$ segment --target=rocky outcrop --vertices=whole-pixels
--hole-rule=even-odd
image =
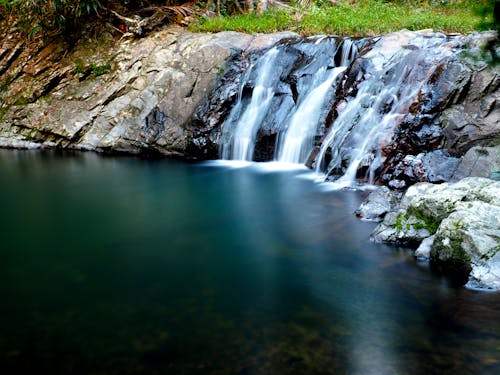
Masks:
[[[394,135],[390,146],[383,149],[387,156],[382,177],[384,183],[395,188],[405,188],[417,182],[432,182],[455,181],[468,176],[490,177],[498,164],[498,152],[491,149],[500,146],[500,71],[497,65],[489,65],[483,54],[483,46],[496,37],[494,33],[474,34],[469,35],[464,51],[441,61],[442,65],[436,70],[427,88],[414,104],[415,113],[410,112]],[[491,152],[496,155],[496,160],[479,161],[478,168],[470,167],[478,159],[474,153],[464,156],[475,146],[479,151],[488,148],[483,154]]]
[[[303,91],[316,71],[325,66],[332,67],[344,57],[343,43],[335,38],[316,37],[303,39],[292,33],[251,36],[243,33],[194,34],[179,28],[170,28],[138,40],[117,41],[104,32],[96,41],[81,40],[75,47],[63,44],[29,45],[11,30],[6,30],[0,51],[0,146],[21,148],[52,147],[132,153],[156,153],[170,156],[205,159],[216,158],[222,130],[238,95],[248,95],[255,83],[255,77],[244,77],[252,63],[267,49],[278,42],[281,46],[279,64],[288,67],[280,75],[269,113],[258,130],[254,160],[268,160],[274,157],[274,147],[287,117],[297,105]],[[403,189],[418,181],[441,182],[476,174],[479,169],[467,165],[485,163],[472,155],[462,158],[472,147],[497,147],[500,136],[498,98],[498,68],[489,66],[479,58],[480,46],[495,36],[491,33],[473,34],[469,36],[447,36],[441,33],[400,31],[383,37],[352,41],[360,54],[346,70],[345,78],[322,110],[320,117],[325,123],[319,127],[315,140],[317,146],[346,103],[355,96],[362,82],[372,76],[383,59],[400,50],[396,64],[382,79],[404,91],[395,93],[403,98],[408,110],[397,125],[380,142],[381,164],[374,179],[395,189]],[[398,80],[412,63],[411,80],[425,75],[426,82],[422,89],[408,94]],[[340,175],[344,173],[354,147],[350,141],[336,153],[340,160],[330,173]],[[360,174],[370,162],[367,157],[360,165]],[[440,49],[436,56],[426,52]],[[309,165],[314,161],[314,150],[309,159]],[[426,44],[433,39],[431,48]]]
[[[0,147],[30,148],[51,147],[133,153],[157,153],[170,156],[216,158],[216,147],[206,147],[206,142],[197,148],[208,128],[193,121],[194,113],[215,88],[230,61],[247,59],[248,54],[268,48],[279,40],[294,34],[284,33],[255,36],[232,32],[213,34],[194,34],[178,28],[158,32],[147,38],[116,43],[112,40],[107,40],[108,51],[93,50],[91,45],[78,45],[65,57],[62,52],[55,54],[55,46],[32,50],[35,56],[27,56],[24,44],[6,45],[0,56],[2,69],[0,73],[3,80],[0,125]]]
[[[383,221],[372,234],[375,241],[397,243],[416,246],[420,244],[416,252],[417,257],[429,257],[433,265],[444,272],[451,275],[454,280],[462,284],[468,282],[470,286],[476,286],[495,289],[500,289],[500,182],[489,179],[468,177],[456,183],[447,183],[436,185],[425,183],[416,184],[408,189],[396,211],[388,213]]]
[[[485,177],[500,180],[500,145],[492,147],[486,147],[476,146],[468,150],[465,155],[461,158],[460,162],[451,176],[450,181],[457,181],[468,176],[472,176]]]

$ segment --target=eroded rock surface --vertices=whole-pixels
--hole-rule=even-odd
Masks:
[[[375,241],[389,242],[420,246],[415,254],[420,257],[430,257],[431,261],[445,272],[451,274],[456,281],[463,283],[469,282],[469,285],[495,289],[500,289],[500,182],[489,179],[468,177],[456,183],[445,183],[438,185],[422,183],[410,187],[403,198],[397,211],[388,213],[383,221],[372,234]]]
[[[26,56],[22,44],[4,46],[9,53],[3,54],[4,69],[0,72],[7,81],[2,90],[3,106],[0,118],[0,147],[31,148],[52,147],[133,153],[153,153],[190,158],[203,154],[204,159],[217,157],[216,146],[208,147],[206,143],[197,146],[197,140],[202,138],[207,129],[192,120],[195,111],[207,98],[228,66],[228,62],[235,60],[245,60],[249,53],[268,48],[279,40],[294,34],[284,33],[255,36],[233,32],[226,32],[215,34],[193,34],[177,28],[162,31],[143,39],[110,44],[109,51],[87,55],[84,61],[79,59],[78,47],[73,50],[73,55],[65,56],[41,49],[35,57]],[[50,60],[44,60],[43,55],[51,56]]]

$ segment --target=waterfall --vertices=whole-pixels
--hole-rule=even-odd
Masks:
[[[313,89],[299,105],[297,110],[293,116],[290,124],[285,132],[284,140],[279,157],[279,161],[291,163],[304,163],[310,152],[313,147],[313,143],[322,108],[326,95],[332,84],[339,75],[345,71],[346,67],[339,67],[327,71],[326,68],[321,68],[316,75],[319,77],[313,81],[320,81],[321,83]]]
[[[238,98],[229,115],[224,121],[220,147],[222,158],[237,160],[277,160],[281,162],[311,164],[317,173],[324,174],[340,188],[356,186],[358,177],[365,182],[374,183],[387,161],[387,149],[402,125],[409,126],[424,113],[426,104],[435,100],[433,87],[447,64],[458,57],[456,51],[463,47],[465,39],[427,31],[419,32],[402,31],[377,38],[355,41],[347,39],[341,40],[324,36],[286,42],[272,48],[254,61],[242,78]]]
[[[272,74],[276,58],[279,52],[277,48],[272,48],[259,60],[256,69],[257,80],[254,87],[249,105],[245,109],[241,115],[234,124],[228,124],[227,126],[233,126],[230,143],[223,146],[222,155],[223,159],[241,160],[252,160],[255,137],[259,126],[266,114],[274,94],[274,86],[275,80],[272,79]],[[247,82],[245,79],[241,87],[238,101],[230,115],[230,119],[234,119],[239,115],[242,105],[242,89]]]
[[[278,146],[279,161],[291,163],[305,163],[314,145],[314,137],[316,134],[322,112],[324,112],[324,103],[327,97],[328,92],[332,90],[332,85],[341,74],[345,71],[348,64],[350,64],[356,52],[356,48],[354,43],[347,38],[342,44],[340,52],[340,66],[327,71],[326,67],[321,67],[314,76],[311,88],[305,97],[299,104],[297,109],[284,133],[284,138],[282,144]]]
[[[359,85],[357,95],[341,105],[339,115],[332,125],[322,144],[316,160],[316,172],[324,171],[323,162],[328,149],[331,153],[331,160],[326,169],[327,176],[336,170],[343,170],[342,176],[335,181],[336,187],[351,187],[356,185],[356,177],[360,166],[367,166],[367,178],[372,184],[376,171],[382,163],[380,149],[390,142],[393,132],[410,112],[410,107],[418,101],[438,66],[436,62],[445,58],[451,52],[444,36],[429,38],[423,35],[408,32],[397,35],[401,39],[393,40],[388,38],[361,57],[370,63],[369,75]],[[348,161],[347,167],[343,169],[344,161]],[[409,48],[401,48],[402,42]]]

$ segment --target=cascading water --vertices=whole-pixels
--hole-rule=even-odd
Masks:
[[[348,39],[337,45],[336,39],[322,36],[309,38],[306,42],[285,44],[273,48],[259,58],[250,68],[241,82],[238,99],[224,125],[220,152],[222,159],[241,160],[253,160],[257,133],[264,128],[276,127],[277,139],[275,146],[276,150],[274,159],[292,163],[304,163],[313,148],[314,138],[317,134],[319,125],[323,125],[329,110],[328,103],[333,100],[336,84],[344,71],[357,54],[357,48],[354,42]],[[251,87],[251,96],[243,95]]]
[[[356,46],[351,40],[347,39],[341,44],[341,53],[339,66],[329,70],[325,67],[321,67],[314,75],[311,87],[303,100],[299,102],[298,107],[284,133],[283,141],[278,146],[279,161],[291,163],[305,163],[314,145],[314,137],[317,133],[317,129],[320,122],[320,118],[324,110],[325,101],[329,92],[333,91],[333,84],[351,62],[357,52]]]
[[[332,85],[339,75],[345,71],[346,67],[339,67],[327,71],[326,68],[321,68],[316,75],[317,77],[313,82],[315,83],[320,82],[306,97],[299,105],[297,110],[291,120],[290,124],[285,132],[283,144],[279,153],[279,161],[291,163],[304,163],[311,151],[325,97],[328,91],[332,89]]]
[[[273,79],[272,74],[276,58],[279,52],[276,47],[269,50],[258,62],[256,69],[257,80],[253,90],[250,102],[241,115],[234,124],[228,124],[228,127],[235,127],[231,134],[231,138],[230,143],[223,146],[222,159],[243,160],[252,160],[255,137],[259,126],[266,114],[274,94],[273,88],[276,82],[276,78]],[[241,111],[242,103],[242,92],[240,91],[239,99],[230,115],[230,119],[236,119]],[[246,79],[243,83],[246,84]]]
[[[439,65],[437,61],[444,61],[450,54],[450,45],[446,43],[446,37],[442,35],[430,38],[425,35],[407,32],[398,34],[394,39],[388,37],[372,47],[370,51],[360,58],[370,63],[369,71],[364,80],[359,84],[357,95],[349,99],[339,107],[339,115],[332,125],[322,144],[316,160],[316,172],[323,171],[323,163],[327,150],[331,150],[331,160],[326,170],[327,175],[337,169],[344,172],[335,183],[338,187],[354,186],[359,168],[362,164],[367,167],[367,177],[372,183],[376,171],[382,163],[380,149],[389,143],[396,128],[410,112],[410,106],[418,103],[423,91]],[[347,160],[348,164],[346,169],[342,169],[342,164]]]
[[[358,176],[372,183],[377,179],[387,156],[385,147],[390,144],[401,125],[410,123],[421,113],[424,100],[432,101],[433,90],[432,86],[446,64],[456,58],[456,51],[464,45],[464,38],[448,37],[441,33],[404,31],[369,40],[352,41],[348,39],[338,42],[335,38],[319,37],[285,43],[271,49],[256,61],[243,79],[238,100],[224,124],[220,146],[223,159],[246,160],[276,160],[289,163],[312,163],[316,171],[337,178],[336,187],[354,187]],[[261,150],[263,140],[272,145],[270,153],[257,157],[257,150]]]

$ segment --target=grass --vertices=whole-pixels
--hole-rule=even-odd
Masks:
[[[251,14],[210,18],[201,18],[189,28],[194,31],[214,32],[230,30],[252,33],[258,33],[284,31],[294,31],[303,35],[326,34],[357,36],[371,36],[404,29],[412,30],[429,29],[439,30],[449,33],[467,33],[493,25],[492,13],[481,14],[478,9],[488,7],[488,0],[470,1],[453,1],[446,5],[429,5],[429,2],[386,2],[379,0],[364,0],[351,5],[343,1],[335,5],[314,6],[307,9],[298,9],[270,11],[259,15]]]

